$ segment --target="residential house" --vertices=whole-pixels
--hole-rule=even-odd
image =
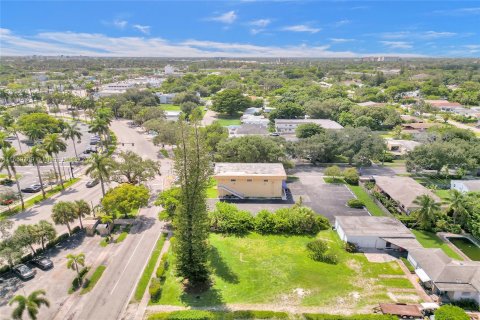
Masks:
[[[243,123],[245,124],[239,125],[233,125],[228,127],[229,133],[229,137],[239,137],[249,135],[257,135],[266,136],[270,133],[268,133],[268,129],[266,125],[248,124]]]
[[[404,155],[409,152],[414,150],[413,149],[418,146],[422,144],[421,143],[411,140],[386,139],[387,148],[389,151],[391,153],[398,156]]]
[[[213,177],[217,182],[218,198],[225,198],[234,197],[242,199],[286,199],[285,188],[286,190],[286,180],[287,176],[284,168],[281,163],[215,163],[214,173]]]
[[[433,293],[438,295],[444,300],[456,301],[461,300],[474,300],[480,304],[480,262],[470,261],[460,261],[454,260],[446,255],[443,250],[438,248],[435,249],[419,248],[409,250],[407,260],[415,267],[415,271],[423,285],[431,290]]]
[[[343,127],[338,123],[332,120],[326,119],[275,119],[275,128],[277,133],[284,134],[294,134],[297,127],[301,124],[313,123],[318,125],[325,129],[335,129],[333,130],[343,129]]]
[[[419,245],[411,231],[398,220],[394,218],[390,217],[362,216],[335,216],[335,228],[341,240],[354,244],[361,249],[394,249],[401,250],[409,244],[415,247]]]
[[[159,92],[155,94],[159,99],[160,100],[160,104],[171,104],[173,103],[173,99],[176,95],[176,93],[168,93],[164,94],[164,93]]]
[[[459,103],[454,102],[450,102],[446,100],[425,100],[425,102],[429,104],[433,107],[440,110],[440,111],[449,112],[453,112],[455,109],[462,108],[462,105]]]
[[[427,195],[433,198],[437,202],[441,202],[441,199],[431,191],[410,177],[392,176],[374,176],[375,184],[375,190],[384,194],[396,202],[400,210],[408,214],[413,211],[419,208],[419,205],[414,203],[416,198],[421,195]]]

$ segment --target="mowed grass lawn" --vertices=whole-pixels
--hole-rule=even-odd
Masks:
[[[367,210],[374,216],[384,216],[385,214],[383,210],[378,206],[365,190],[360,186],[351,185],[347,185],[350,190],[354,193],[357,198],[363,202]]]
[[[443,241],[435,234],[431,232],[424,231],[418,230],[413,230],[412,228],[411,232],[412,231],[416,237],[417,240],[421,243],[423,247],[428,248],[440,248],[450,257],[457,260],[463,260],[463,258],[458,254]]]
[[[392,284],[378,275],[404,275],[396,262],[384,263],[369,263],[363,254],[350,254],[343,250],[343,245],[333,230],[319,232],[317,237],[324,239],[338,252],[340,262],[336,265],[313,261],[308,255],[305,245],[315,237],[301,236],[282,236],[272,235],[264,236],[253,233],[244,237],[226,236],[212,233],[210,237],[211,250],[209,260],[213,275],[213,287],[207,292],[200,294],[190,294],[184,293],[174,270],[175,258],[173,254],[169,254],[170,265],[158,304],[166,305],[209,306],[237,303],[244,304],[291,304],[309,306],[335,306],[340,301],[352,309],[384,301],[391,301],[387,294],[387,288]],[[407,286],[404,281],[392,281],[396,288],[403,288]]]
[[[181,111],[181,109],[180,105],[166,104],[161,104],[160,107],[165,111]]]
[[[216,121],[219,122],[220,125],[225,126],[236,125],[240,125],[241,123],[241,119],[240,121],[241,114],[235,115],[232,116],[219,114]]]

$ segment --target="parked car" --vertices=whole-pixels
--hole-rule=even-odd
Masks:
[[[86,187],[89,188],[91,188],[97,185],[98,185],[99,181],[98,179],[95,179],[91,180],[86,183]]]
[[[35,193],[40,191],[41,189],[41,184],[34,184],[20,190],[23,192],[26,193]]]
[[[9,141],[13,141],[16,140],[16,136],[7,136],[9,137],[5,138],[5,140]]]
[[[279,136],[281,135],[277,132],[273,132],[268,135],[272,136]]]
[[[78,157],[78,158],[80,161],[84,161],[88,159],[90,156],[86,154],[80,154]]]
[[[97,148],[92,146],[88,147],[84,152],[85,154],[96,153],[97,153]]]
[[[37,257],[36,257],[31,260],[32,264],[33,264],[39,267],[40,269],[45,270],[52,268],[54,267],[53,262],[49,259],[45,257],[41,256]]]
[[[19,264],[13,268],[13,272],[20,278],[23,280],[27,280],[32,278],[35,276],[36,272],[36,271],[23,264]]]

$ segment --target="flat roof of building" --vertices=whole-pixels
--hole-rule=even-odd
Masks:
[[[342,129],[343,127],[338,123],[332,120],[328,119],[275,119],[275,125],[280,124],[299,124],[312,123],[320,125],[322,128],[327,129]]]
[[[386,194],[405,208],[414,208],[418,207],[414,202],[417,197],[421,195],[427,195],[433,198],[437,202],[441,202],[441,199],[428,189],[413,179],[409,177],[391,176],[374,176],[375,182],[378,187]]]
[[[452,180],[452,183],[457,183],[455,182],[461,183],[467,187],[469,191],[480,191],[480,180]]]
[[[275,176],[286,177],[286,173],[282,163],[215,163],[214,175],[217,176]]]
[[[414,239],[415,237],[408,228],[404,226],[401,222],[396,219],[389,217],[363,216],[336,216],[335,218],[342,229],[347,236],[374,236],[384,238],[409,238]]]

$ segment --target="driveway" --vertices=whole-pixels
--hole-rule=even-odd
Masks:
[[[310,166],[299,166],[288,173],[298,178],[298,180],[288,184],[295,201],[299,201],[301,196],[302,201],[305,205],[310,207],[318,213],[324,215],[333,223],[335,215],[348,216],[369,215],[365,210],[349,208],[345,203],[350,199],[354,198],[354,196],[345,184],[333,184],[325,183],[323,179],[322,168]]]

